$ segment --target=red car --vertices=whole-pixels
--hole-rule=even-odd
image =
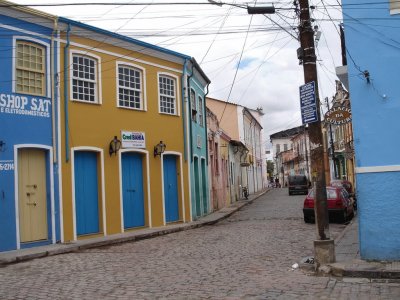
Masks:
[[[354,215],[353,200],[349,196],[348,192],[342,187],[338,187],[326,186],[327,197],[327,201],[329,217],[330,220],[337,218],[342,222],[345,222],[351,219]],[[306,223],[310,223],[315,222],[314,205],[314,192],[312,189],[306,198],[305,197],[303,208],[304,220]]]

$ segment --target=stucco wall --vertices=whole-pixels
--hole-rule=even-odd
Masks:
[[[400,109],[398,82],[398,71],[400,67],[398,44],[400,33],[398,28],[392,27],[393,21],[399,21],[400,15],[389,15],[389,1],[381,4],[382,9],[368,9],[359,6],[359,0],[344,0],[343,5],[346,45],[348,52],[348,64],[350,95],[352,103],[353,126],[355,146],[357,187],[359,207],[360,237],[361,256],[365,259],[400,259],[400,239],[399,232],[400,222],[399,211],[400,205],[399,198],[400,160],[397,149],[399,145],[398,134],[400,127],[398,116]],[[365,71],[369,72],[368,78],[363,75]],[[390,168],[398,172],[389,172]]]

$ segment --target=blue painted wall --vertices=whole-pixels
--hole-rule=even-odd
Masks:
[[[197,111],[199,111],[198,107],[199,103],[199,97],[203,98],[202,99],[203,108],[202,113],[203,124],[201,127],[199,120],[199,113],[196,117],[196,122],[192,120],[191,110],[189,113],[188,117],[191,123],[191,153],[190,157],[191,161],[191,173],[190,177],[191,183],[191,193],[192,219],[195,219],[208,213],[209,209],[208,205],[209,201],[208,193],[209,189],[207,166],[204,162],[207,157],[207,147],[206,120],[206,113],[205,94],[206,86],[200,82],[202,82],[200,76],[197,72],[194,72],[189,81],[190,89],[194,90],[196,99]],[[198,147],[198,136],[200,140],[201,147]],[[197,156],[197,160],[193,158]],[[194,173],[198,170],[198,174]],[[190,101],[190,95],[189,97],[189,103]]]
[[[356,162],[356,167],[373,167],[400,166],[400,157],[397,150],[400,144],[398,137],[400,129],[399,117],[400,107],[399,73],[400,67],[399,53],[400,43],[400,30],[395,26],[400,19],[400,14],[390,16],[389,9],[389,1],[378,2],[371,0],[365,0],[361,6],[358,0],[342,0],[348,65],[350,95],[352,104],[353,122]],[[367,173],[359,169],[356,174],[359,212],[359,224],[360,250],[362,259],[395,260],[400,260],[400,203],[399,199],[400,189],[400,171]],[[370,84],[361,73],[367,69],[370,75]]]
[[[14,55],[13,39],[16,35],[20,38],[32,38],[50,44],[50,39],[42,36],[50,36],[52,30],[39,25],[26,22],[23,18],[15,19],[0,14],[0,63],[1,67],[0,78],[0,140],[5,143],[0,152],[0,226],[1,230],[0,239],[0,251],[13,250],[17,247],[16,234],[15,193],[14,181],[15,177],[14,169],[16,157],[14,157],[14,145],[21,144],[39,144],[43,146],[52,146],[52,114],[51,99],[47,97],[13,93],[12,86],[13,79],[12,74],[12,59]],[[60,240],[58,185],[58,177],[53,174],[48,174],[48,178],[53,175],[55,185],[54,188],[56,220],[56,239]],[[59,169],[55,163],[53,167],[56,174]],[[34,34],[38,32],[41,36]],[[51,239],[51,229],[49,235]]]

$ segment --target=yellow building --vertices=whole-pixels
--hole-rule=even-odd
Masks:
[[[115,234],[138,228],[164,226],[168,223],[190,221],[189,177],[186,156],[186,101],[182,95],[186,84],[185,68],[188,56],[64,18],[59,18],[58,23],[60,46],[59,75],[60,116],[59,147],[61,162],[62,187],[61,191],[63,223],[62,241],[66,242],[84,238]]]

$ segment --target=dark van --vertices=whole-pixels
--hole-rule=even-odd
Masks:
[[[288,185],[289,195],[295,194],[298,193],[307,195],[308,193],[308,181],[306,176],[304,175],[292,175],[288,177]]]

